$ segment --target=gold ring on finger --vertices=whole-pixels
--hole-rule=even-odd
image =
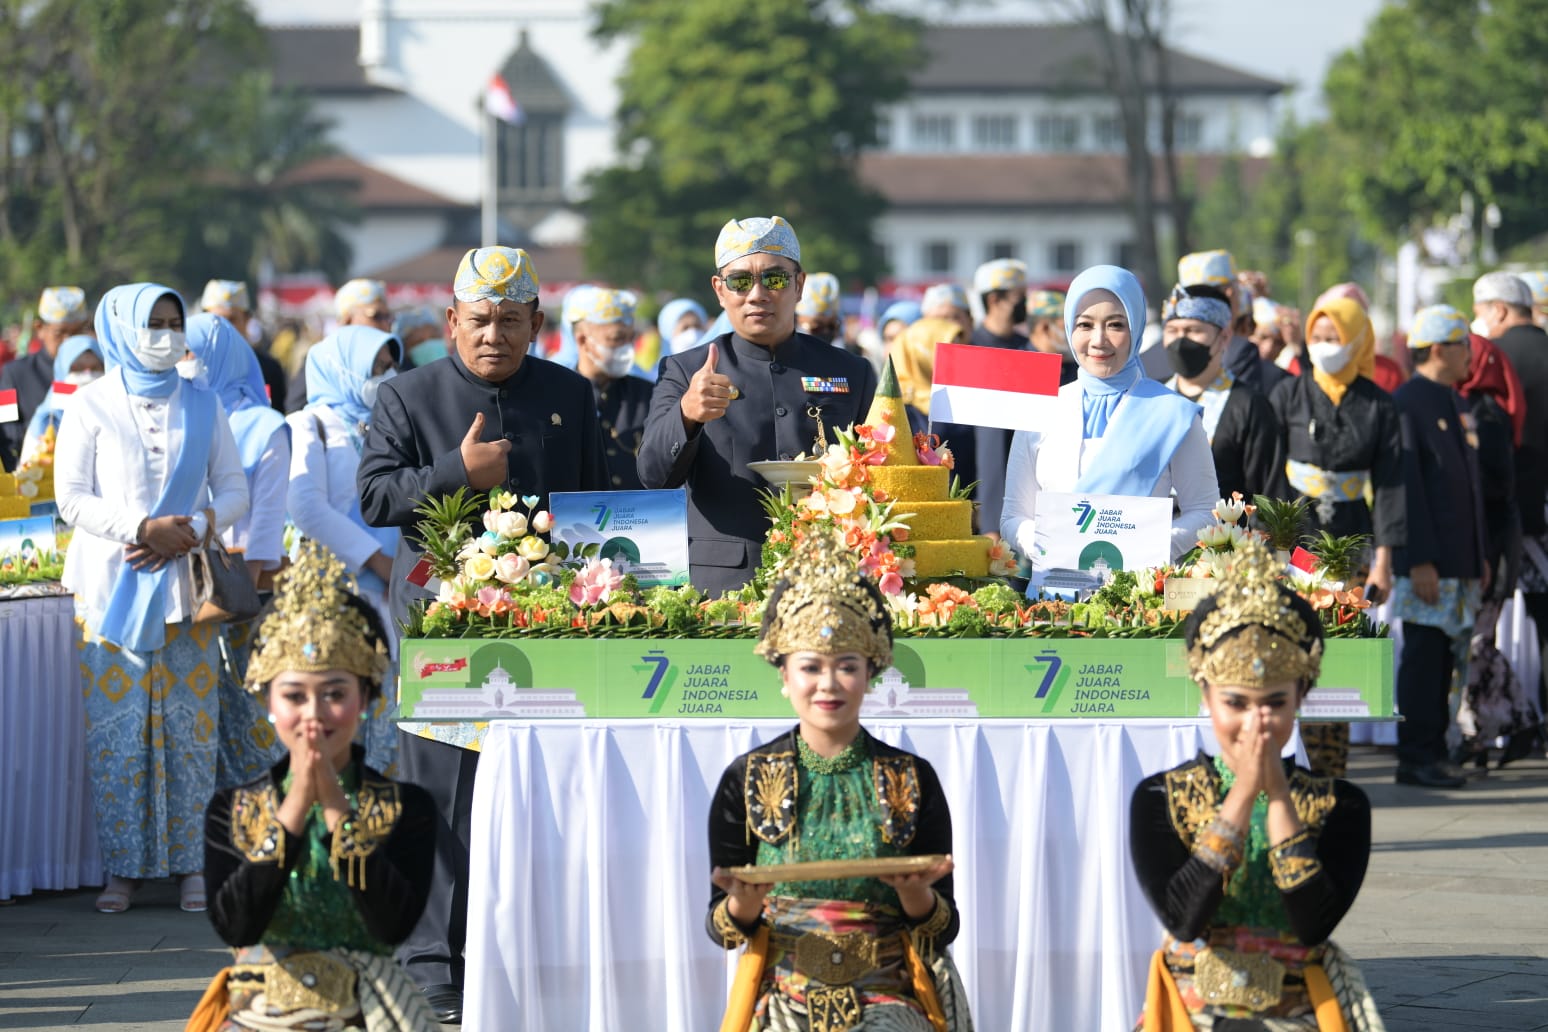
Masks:
[[[739,389],[734,385],[729,387],[728,396],[728,400],[736,400],[740,395]]]

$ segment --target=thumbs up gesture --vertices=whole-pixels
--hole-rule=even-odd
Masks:
[[[739,396],[739,392],[729,377],[716,372],[718,357],[718,345],[712,342],[708,347],[708,355],[705,363],[692,377],[680,402],[682,416],[688,427],[709,422],[724,416],[731,402]]]
[[[474,417],[468,432],[461,443],[460,452],[470,486],[477,490],[485,491],[504,483],[508,470],[507,456],[513,446],[509,440],[501,439],[491,442],[481,441],[485,425],[485,415],[480,411]]]

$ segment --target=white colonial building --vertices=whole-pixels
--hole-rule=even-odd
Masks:
[[[332,125],[342,155],[331,171],[358,179],[364,220],[352,230],[356,272],[402,282],[443,281],[463,249],[478,242],[478,208],[484,193],[486,130],[494,124],[502,236],[533,248],[546,283],[583,278],[578,246],[584,226],[575,212],[585,174],[614,160],[615,82],[627,56],[623,46],[603,48],[592,37],[592,3],[585,0],[255,0],[271,40],[278,84],[306,92]],[[966,278],[987,258],[1013,256],[1026,260],[1034,280],[1057,280],[1095,261],[1125,262],[1131,248],[1118,109],[1099,76],[1098,43],[1087,31],[1073,26],[1025,25],[941,25],[926,32],[928,59],[914,76],[912,97],[883,113],[883,146],[863,159],[862,175],[892,202],[878,229],[899,286]],[[1268,152],[1284,84],[1178,52],[1168,64],[1181,109],[1177,136],[1188,175],[1207,183],[1226,151]],[[524,115],[520,125],[493,123],[481,108],[484,90],[496,72],[503,75]]]

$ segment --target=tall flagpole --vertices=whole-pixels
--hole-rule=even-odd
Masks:
[[[480,104],[480,112],[483,124],[483,176],[481,218],[481,244],[485,247],[497,246],[498,242],[498,120],[487,110],[487,104]]]

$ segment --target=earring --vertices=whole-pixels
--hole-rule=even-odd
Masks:
[[[272,725],[277,723],[276,716],[272,713],[266,715],[266,721]]]
[[[790,691],[787,685],[782,685],[781,690],[781,695],[787,698],[790,696]]]

